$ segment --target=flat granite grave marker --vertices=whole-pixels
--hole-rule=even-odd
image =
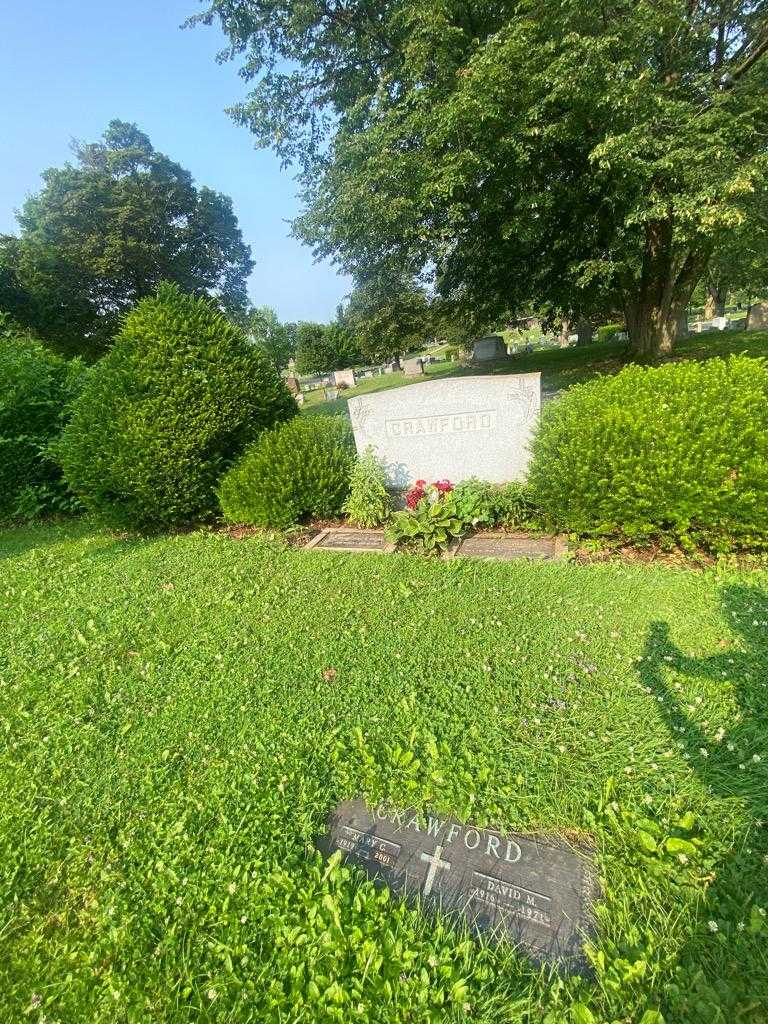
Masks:
[[[333,528],[323,530],[307,543],[306,548],[339,550],[344,551],[384,551],[389,550],[383,530],[365,530]]]
[[[358,453],[362,455],[370,444],[385,466],[390,486],[397,488],[410,487],[418,478],[430,481],[448,479],[455,483],[473,477],[498,483],[524,479],[530,456],[528,445],[539,414],[541,401],[539,373],[479,376],[422,383],[369,395],[352,397],[348,403]]]
[[[564,536],[544,537],[519,537],[500,534],[480,534],[462,540],[455,554],[456,557],[466,557],[489,558],[503,560],[513,560],[521,558],[552,560],[562,558],[567,550],[567,541]]]
[[[589,967],[583,944],[596,933],[593,905],[600,895],[591,850],[533,834],[503,834],[497,830],[478,829],[448,817],[380,807],[372,809],[360,800],[343,802],[329,815],[328,832],[318,840],[318,848],[327,856],[341,850],[344,859],[356,864],[371,878],[427,910],[439,909],[462,917],[477,934],[497,940],[505,939],[519,945],[537,963],[551,963],[572,972],[588,973]]]

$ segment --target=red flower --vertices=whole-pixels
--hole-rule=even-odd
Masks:
[[[453,490],[453,484],[449,480],[446,479],[435,482],[433,486],[442,494],[446,494]]]
[[[417,485],[409,491],[406,496],[406,505],[410,510],[414,510],[420,500],[424,497],[425,493],[423,486],[423,482],[417,481]]]

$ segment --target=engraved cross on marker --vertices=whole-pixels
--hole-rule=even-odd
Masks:
[[[426,878],[423,892],[425,896],[429,896],[432,890],[436,872],[438,868],[445,870],[450,870],[451,866],[450,862],[439,859],[443,851],[443,846],[437,846],[434,855],[430,855],[424,852],[420,853],[420,860],[430,863]]]

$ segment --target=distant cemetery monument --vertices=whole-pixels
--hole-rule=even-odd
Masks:
[[[351,388],[355,386],[356,382],[356,378],[355,369],[349,368],[335,371],[333,383],[337,386],[343,386]]]
[[[747,329],[759,329],[763,330],[768,329],[768,302],[762,301],[752,305],[748,314]]]
[[[424,376],[424,360],[420,357],[408,359],[403,360],[403,369],[405,377]]]
[[[702,333],[714,330],[724,331],[728,329],[731,325],[730,317],[724,316],[720,316],[709,320],[699,320],[694,322],[691,326],[691,331],[695,333]]]
[[[491,335],[475,340],[472,344],[471,361],[477,363],[490,362],[509,358],[509,354],[505,343],[503,337],[496,335]]]
[[[430,481],[447,478],[454,483],[473,476],[498,483],[524,479],[529,459],[528,445],[540,411],[540,373],[474,377],[425,382],[407,387],[351,398],[348,403],[357,449],[361,455],[370,445],[386,467],[390,486],[398,488],[410,487],[418,478]]]

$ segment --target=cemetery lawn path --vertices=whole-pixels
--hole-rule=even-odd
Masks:
[[[768,572],[693,571],[656,566],[490,563],[293,551],[265,538],[239,541],[207,532],[149,539],[121,538],[78,524],[5,531],[0,540],[0,1020],[77,1024],[128,1022],[378,1022],[382,1024],[643,1022],[765,1021],[768,1001]],[[379,893],[352,868],[323,865],[311,844],[333,804],[364,793],[369,799],[430,808],[482,826],[594,836],[603,888],[594,979],[548,980],[509,948],[483,946]]]

